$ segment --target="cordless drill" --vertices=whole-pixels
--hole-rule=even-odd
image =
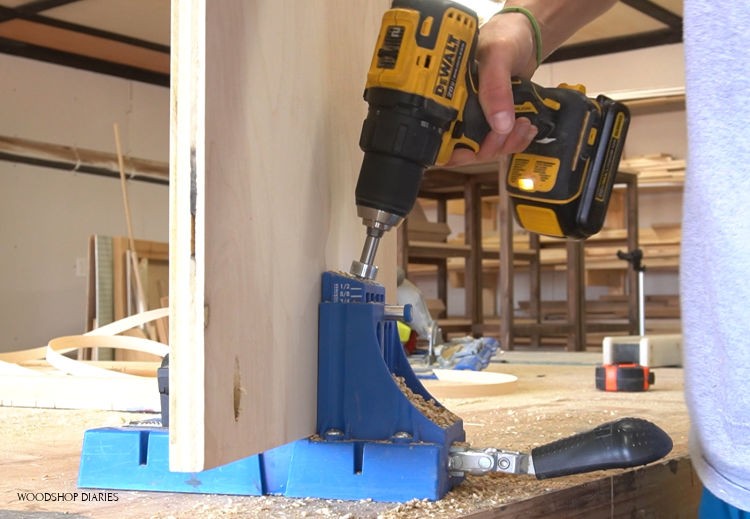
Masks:
[[[360,259],[352,263],[351,274],[373,280],[378,272],[374,262],[379,242],[384,233],[401,222],[411,210],[417,198],[423,173],[427,167],[446,162],[456,147],[465,147],[476,151],[490,129],[483,114],[477,94],[478,82],[475,54],[478,35],[478,19],[474,12],[461,4],[448,0],[393,0],[391,8],[384,14],[363,97],[370,106],[359,139],[364,156],[355,193],[358,213],[367,229],[365,242]],[[518,223],[529,231],[552,236],[581,239],[599,231],[603,223],[629,121],[628,108],[603,96],[590,100],[581,86],[561,85],[557,88],[543,88],[527,80],[512,78],[516,117],[527,117],[539,130],[534,142],[523,152],[512,156],[506,180],[507,189]]]

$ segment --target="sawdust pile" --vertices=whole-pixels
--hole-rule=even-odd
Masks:
[[[179,513],[159,513],[152,515],[152,519],[184,519],[196,517],[211,519],[238,519],[242,518],[263,519],[329,518],[342,519],[452,519],[487,510],[494,509],[524,497],[524,483],[533,479],[496,473],[487,476],[477,477],[470,476],[439,501],[416,499],[403,503],[390,503],[376,502],[369,499],[350,501],[309,498],[286,498],[275,496],[250,497],[204,496],[203,502],[195,504],[189,511],[184,510]]]
[[[393,378],[399,388],[409,400],[423,415],[436,424],[441,427],[448,427],[452,425],[460,419],[459,417],[432,399],[426,400],[420,395],[413,392],[406,384],[404,378],[394,375]]]

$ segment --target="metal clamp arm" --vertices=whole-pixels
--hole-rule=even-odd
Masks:
[[[543,479],[606,469],[635,467],[655,461],[667,455],[673,447],[671,438],[655,424],[639,418],[623,418],[599,426],[592,430],[576,434],[533,449],[530,454],[492,448],[472,449],[466,444],[452,444],[449,453],[448,469],[452,476],[483,475],[493,472],[534,475],[538,479]]]
[[[531,458],[528,454],[512,451],[501,450],[493,448],[473,449],[466,445],[453,444],[450,449],[448,468],[452,476],[479,475],[485,475],[492,472],[499,472],[513,474],[534,474],[533,464]]]

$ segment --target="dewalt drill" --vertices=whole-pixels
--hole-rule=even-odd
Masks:
[[[477,93],[478,81],[475,56],[478,34],[478,19],[474,12],[461,4],[448,0],[394,0],[391,7],[384,15],[368,75],[364,96],[370,107],[359,139],[364,156],[355,193],[358,213],[368,231],[360,260],[352,262],[351,273],[361,278],[374,279],[377,273],[374,261],[380,238],[409,214],[416,200],[424,170],[430,166],[446,162],[456,147],[467,147],[475,151],[490,129],[482,112]],[[556,88],[543,88],[527,80],[514,78],[512,82],[516,116],[528,118],[539,130],[534,142],[522,153],[513,154],[505,181],[517,221],[527,231],[559,237],[583,239],[599,231],[603,223],[630,118],[626,107],[604,96],[589,99],[581,86],[560,85]]]

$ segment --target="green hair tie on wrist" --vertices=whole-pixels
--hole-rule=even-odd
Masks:
[[[538,67],[541,63],[543,58],[542,42],[541,29],[535,17],[529,10],[522,7],[505,7],[496,14],[513,13],[520,13],[527,17],[532,26],[534,35],[534,41],[536,49],[536,63]]]

